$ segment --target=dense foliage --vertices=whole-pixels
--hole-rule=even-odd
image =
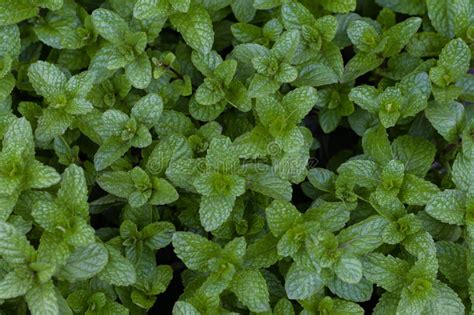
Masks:
[[[474,300],[474,105],[474,74],[469,74],[474,48],[474,0],[0,0],[0,211],[0,314],[62,315],[67,314],[165,314],[186,315],[211,314],[304,314],[453,315],[471,313]]]

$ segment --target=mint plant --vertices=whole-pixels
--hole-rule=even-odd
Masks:
[[[216,315],[221,314],[414,314],[472,314],[474,299],[474,3],[470,0],[216,0],[0,0],[0,307],[0,313],[25,315],[130,314]]]

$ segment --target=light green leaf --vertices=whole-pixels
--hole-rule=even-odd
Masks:
[[[132,182],[131,177],[127,172],[123,171],[114,171],[112,172],[106,172],[97,178],[97,182],[101,188],[110,193],[123,198],[128,198],[129,196],[134,190],[133,182]]]
[[[121,286],[130,286],[136,282],[136,272],[134,267],[130,261],[126,258],[122,256],[120,252],[112,246],[106,245],[106,248],[108,252],[108,260],[106,265],[98,275],[100,279],[112,285]]]
[[[380,93],[375,87],[366,85],[361,85],[351,89],[351,91],[349,94],[349,98],[358,105],[362,108],[370,112],[374,113],[378,111],[379,109],[378,96],[379,98]]]
[[[377,68],[382,64],[384,59],[378,55],[374,54],[369,54],[362,52],[358,52],[353,58],[349,60],[344,69],[344,73],[343,75],[342,82],[346,83],[351,81]]]
[[[97,32],[105,39],[113,43],[119,43],[123,41],[125,35],[128,31],[128,26],[124,19],[116,13],[106,9],[100,8],[92,11],[92,22]]]
[[[51,281],[42,284],[38,283],[33,286],[28,292],[25,297],[29,309],[32,315],[59,315],[59,307],[54,285]]]
[[[289,299],[305,299],[309,297],[321,289],[324,285],[323,279],[321,277],[315,270],[308,269],[302,266],[299,266],[295,263],[293,263],[287,273],[285,279],[285,290]]]
[[[38,61],[35,63],[31,64],[28,70],[28,77],[36,92],[40,95],[46,98],[53,98],[57,96],[62,93],[65,87],[66,83],[66,77],[64,73],[59,70],[56,66],[50,63],[43,61]]]
[[[45,188],[52,186],[60,181],[60,176],[53,167],[47,166],[36,160],[33,160],[30,164],[28,168],[28,183],[30,188],[38,189]]]
[[[192,270],[206,270],[209,268],[208,263],[210,259],[218,255],[221,249],[217,244],[199,235],[189,232],[176,232],[173,236],[173,245],[176,255],[183,261],[186,266]]]
[[[201,315],[201,314],[192,304],[182,301],[177,301],[174,306],[172,312],[173,315]]]
[[[300,222],[302,217],[301,213],[290,203],[285,201],[274,200],[266,209],[267,224],[268,224],[270,230],[274,236],[279,237],[287,231],[292,228]]]
[[[392,151],[386,130],[382,125],[377,125],[379,126],[367,130],[363,136],[362,140],[362,144],[365,154],[369,155],[372,159],[381,165],[386,165],[389,161],[393,159],[393,155]]]
[[[385,256],[379,253],[371,253],[363,259],[364,276],[368,279],[389,292],[394,292],[398,293],[403,287],[405,285],[403,279],[409,269],[408,263],[402,260],[389,255]]]
[[[423,15],[426,10],[425,0],[376,0],[377,4],[390,9],[396,12],[405,14],[414,15]]]
[[[130,148],[130,144],[126,142],[121,141],[118,137],[110,137],[100,146],[98,150],[94,156],[94,164],[97,171],[102,170],[109,166],[122,157]]]
[[[5,275],[0,282],[0,299],[9,299],[25,295],[31,287],[33,283],[33,279],[32,274],[23,270],[19,271],[12,271]]]
[[[355,10],[356,8],[357,1],[355,0],[322,0],[321,3],[326,10],[336,13],[347,13]]]
[[[474,158],[470,158],[461,153],[459,153],[456,158],[453,164],[452,169],[452,179],[458,188],[462,190],[466,190],[470,187],[474,180]]]
[[[256,12],[256,10],[254,6],[253,5],[253,0],[234,0],[231,5],[232,10],[237,20],[241,22],[250,22],[253,18]]]
[[[214,41],[214,33],[211,19],[207,11],[202,6],[192,6],[187,13],[179,13],[170,17],[172,23],[181,34],[188,45],[202,54],[206,54],[211,51]]]
[[[27,19],[31,18],[38,14],[39,10],[38,8],[32,5],[30,1],[24,0],[3,0],[0,4],[0,25],[4,25],[15,24]]]
[[[168,181],[164,179],[156,177],[152,179],[153,187],[154,191],[153,191],[148,204],[155,205],[162,205],[171,203],[179,199],[179,195],[175,188]]]
[[[358,283],[362,278],[362,273],[363,269],[360,260],[354,257],[344,257],[344,256],[340,258],[335,267],[335,272],[338,277],[342,280],[348,283]]]
[[[429,302],[426,306],[425,311],[430,314],[437,315],[450,314],[456,315],[460,315],[465,314],[465,307],[457,293],[447,285],[440,281],[436,281],[433,286],[434,291],[431,298]]]
[[[396,138],[392,145],[393,154],[395,158],[403,162],[405,166],[405,171],[411,173],[420,177],[424,177],[432,165],[436,152],[435,146],[429,141],[421,138],[417,138],[407,135]]]
[[[20,264],[30,259],[34,253],[34,249],[29,243],[25,236],[19,233],[13,226],[8,223],[4,222],[0,222],[0,254],[4,260],[13,264]]]
[[[338,235],[339,243],[339,247],[344,249],[345,252],[355,255],[359,255],[371,252],[382,244],[381,235],[387,223],[385,219],[380,216],[375,215],[370,217],[343,230]]]
[[[447,103],[449,104],[442,104],[434,102],[429,104],[425,111],[425,115],[436,130],[446,141],[451,142],[455,142],[462,130],[465,118],[464,113],[464,109],[463,105],[457,102]]]
[[[74,209],[74,213],[75,212],[86,217],[88,216],[88,190],[84,172],[82,168],[72,163],[64,172],[61,184],[61,187],[58,191],[58,202],[70,209]]]
[[[91,278],[102,270],[107,265],[108,259],[108,253],[105,247],[98,243],[92,243],[85,247],[79,248],[72,252],[68,259],[67,263],[59,270],[59,276],[70,281],[85,280]]]
[[[411,205],[417,205],[421,206],[427,204],[439,190],[438,186],[428,181],[418,177],[412,174],[406,174],[404,178],[403,184],[400,190],[400,200],[404,203]]]
[[[470,12],[472,4],[467,0],[448,0],[444,1],[432,0],[427,0],[426,3],[428,11],[428,15],[434,28],[440,33],[447,37],[452,38],[456,35],[460,36],[463,35],[469,24],[470,16]]]
[[[162,99],[159,95],[154,93],[150,93],[137,101],[133,107],[131,112],[131,116],[132,116],[142,123],[149,127],[155,125],[159,120],[163,110],[163,103]]]
[[[270,309],[268,288],[265,279],[259,271],[248,269],[236,273],[230,285],[232,291],[243,304],[247,306],[250,311],[255,312],[264,312]]]
[[[465,198],[463,193],[457,190],[449,190],[449,189],[438,193],[430,200],[426,206],[425,210],[428,214],[444,223],[461,225],[464,224],[465,204]]]
[[[235,197],[231,196],[223,196],[216,195],[212,196],[202,196],[201,199],[199,211],[200,220],[202,225],[206,231],[211,231],[216,229],[220,227],[229,217],[233,209],[235,201]]]
[[[150,84],[152,77],[152,67],[149,59],[146,53],[143,53],[135,59],[135,61],[129,64],[125,68],[125,73],[127,78],[132,84],[134,88],[141,89],[145,89]]]

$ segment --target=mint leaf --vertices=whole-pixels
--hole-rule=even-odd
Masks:
[[[214,41],[214,33],[211,20],[206,10],[199,6],[192,6],[187,13],[181,13],[171,16],[171,21],[176,28],[181,34],[186,42],[194,49],[202,54],[206,54],[211,51]]]
[[[253,312],[262,312],[270,309],[269,300],[269,295],[265,278],[258,271],[250,270],[245,270],[237,273],[234,277],[231,284],[231,290],[236,294],[237,298]]]
[[[436,194],[428,203],[425,210],[428,214],[444,223],[455,224],[463,224],[464,220],[465,206],[465,198],[463,193],[459,191],[455,190],[446,190]]]
[[[33,315],[59,314],[59,308],[58,301],[53,283],[51,282],[47,282],[43,284],[35,284],[28,292],[25,297],[28,307]]]

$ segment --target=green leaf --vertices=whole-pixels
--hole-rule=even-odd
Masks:
[[[250,270],[243,270],[236,273],[231,283],[230,287],[232,291],[243,304],[248,307],[249,310],[253,312],[264,312],[270,309],[268,288],[265,279],[259,271],[248,269]]]
[[[350,22],[347,30],[347,34],[352,43],[359,49],[365,52],[369,52],[374,49],[380,40],[380,35],[376,28],[371,24],[366,21],[362,20],[355,20]]]
[[[287,299],[285,298],[281,298],[276,304],[273,310],[273,314],[276,315],[293,315],[295,314],[292,303]]]
[[[436,130],[446,141],[451,142],[455,142],[462,130],[465,118],[464,113],[464,108],[461,104],[457,102],[447,103],[442,104],[434,102],[429,104],[425,111],[425,115]]]
[[[22,270],[20,271],[12,271],[6,274],[0,282],[0,299],[9,299],[25,295],[31,287],[33,283],[33,279],[31,274]]]
[[[400,301],[399,301],[397,309],[397,313],[406,314],[419,314],[423,312],[428,301],[425,296],[419,296],[414,294],[410,292],[408,288],[404,288],[401,293]]]
[[[314,169],[310,169],[307,176],[309,181],[314,187],[318,189],[326,192],[330,192],[334,191],[335,179],[335,175],[332,171],[322,168],[312,168]]]
[[[474,179],[474,158],[469,158],[463,154],[459,153],[456,158],[453,164],[452,169],[452,179],[458,188],[462,190],[467,190],[471,185]]]
[[[126,142],[121,141],[118,137],[111,137],[104,141],[104,142],[99,148],[94,156],[94,164],[97,171],[103,170],[112,164],[123,156],[130,148],[130,144]]]
[[[377,179],[379,170],[376,163],[372,161],[368,160],[349,160],[341,165],[336,171],[343,176],[339,176],[338,180],[343,180],[348,179],[355,182],[356,181],[358,186],[370,188],[375,188],[379,183]],[[336,180],[336,188],[338,183]]]
[[[29,166],[27,176],[28,174],[28,183],[30,188],[38,189],[45,188],[52,186],[60,181],[60,177],[54,168],[45,165],[38,161],[33,160]]]
[[[188,45],[202,54],[207,54],[211,51],[214,41],[214,33],[212,25],[212,22],[208,13],[202,6],[192,6],[187,13],[179,13],[170,17],[172,23],[181,34]]]
[[[370,281],[375,283],[389,292],[398,292],[403,288],[404,284],[403,279],[408,271],[409,267],[408,263],[402,260],[389,255],[385,256],[379,253],[371,253],[364,258],[363,262],[364,272],[364,276]]]
[[[465,197],[463,193],[457,190],[449,190],[449,189],[438,193],[430,200],[426,206],[425,211],[431,216],[445,223],[452,224],[456,224],[460,225],[464,224],[465,204]]]
[[[436,243],[436,249],[440,272],[448,279],[450,283],[460,287],[465,285],[466,281],[469,277],[467,270],[463,267],[466,263],[467,256],[467,252],[466,248],[459,244],[453,242],[447,241],[440,241]]]
[[[98,277],[109,284],[119,286],[130,286],[136,282],[136,272],[134,267],[130,261],[126,258],[122,256],[118,250],[106,244],[106,248],[108,252],[108,259],[107,263],[103,269],[99,272]]]
[[[32,315],[59,315],[59,309],[58,300],[53,283],[50,281],[45,283],[39,284],[35,284],[28,292],[25,297],[29,309]]]
[[[235,197],[231,196],[223,196],[216,195],[212,196],[202,196],[201,199],[199,211],[200,220],[202,225],[206,231],[212,231],[220,227],[229,217],[231,213],[234,206],[235,201]]]
[[[70,209],[74,209],[74,212],[85,217],[89,216],[88,215],[88,190],[85,175],[83,169],[76,165],[72,164],[64,170],[61,187],[58,191],[58,202],[64,206],[66,206]]]
[[[127,78],[135,88],[140,89],[145,89],[150,84],[152,77],[152,67],[149,59],[146,53],[142,53],[141,55],[137,57],[133,63],[128,64],[125,68],[125,73]]]
[[[191,304],[183,301],[177,301],[174,306],[172,312],[173,315],[198,315],[202,314]]]
[[[320,275],[313,270],[300,266],[293,262],[286,275],[285,280],[285,290],[287,295],[289,299],[305,299],[309,297],[318,291],[323,288],[324,284],[323,280]]]
[[[405,14],[414,15],[423,15],[426,10],[425,0],[376,0],[377,4],[390,9],[396,12]]]
[[[351,89],[349,96],[350,100],[354,102],[362,108],[370,112],[374,113],[378,111],[379,109],[378,96],[379,98],[380,93],[375,87],[366,85],[362,85]]]
[[[54,65],[44,61],[38,61],[32,64],[28,69],[28,77],[33,87],[38,94],[44,97],[53,99],[57,96],[61,94],[65,88],[66,82],[66,76]]]
[[[299,223],[301,222],[302,215],[291,203],[284,201],[274,200],[266,209],[267,224],[268,224],[270,230],[274,236],[279,237]]]
[[[220,85],[220,83],[213,79],[206,78],[202,84],[197,88],[195,96],[196,100],[199,104],[206,105],[211,105],[215,104],[219,102],[225,98],[225,94]]]
[[[106,172],[97,178],[97,182],[101,188],[110,193],[123,198],[128,198],[131,193],[135,190],[133,184],[131,177],[128,172],[120,171],[114,171],[110,172]]]
[[[76,281],[89,279],[98,273],[107,265],[108,257],[108,252],[104,246],[96,243],[92,243],[85,247],[79,248],[72,252],[68,259],[66,265],[61,268],[58,275],[64,279]]]
[[[465,314],[465,307],[462,302],[460,298],[456,292],[447,285],[440,281],[436,281],[433,286],[433,293],[431,298],[425,309],[425,311],[431,314],[456,314],[460,315]]]
[[[455,35],[461,36],[467,28],[469,24],[471,3],[467,0],[450,0],[446,1],[428,0],[426,2],[428,11],[428,15],[434,28],[440,33],[452,39]]]
[[[283,200],[290,200],[292,195],[292,188],[290,182],[281,178],[272,170],[265,167],[259,167],[262,165],[255,165],[258,169],[255,173],[247,175],[246,178],[246,186],[248,189],[276,199]]]
[[[165,247],[171,242],[175,229],[174,225],[168,222],[155,222],[148,225],[142,230],[143,235],[147,238],[145,244],[151,248],[156,249],[160,249]]]
[[[461,77],[465,75],[469,69],[471,56],[471,51],[465,42],[461,39],[456,39],[451,41],[444,47],[439,55],[438,66],[430,71],[430,75],[432,78],[433,82],[441,86],[446,86],[461,79]],[[443,72],[443,76],[441,78],[437,78],[438,74],[437,71],[441,71]]]
[[[260,74],[255,74],[250,82],[249,86],[248,91],[249,96],[253,98],[263,97],[275,92],[279,89],[280,85],[281,84],[274,79]]]
[[[343,299],[355,302],[362,302],[370,300],[373,293],[373,283],[363,278],[359,282],[354,284],[348,283],[343,281],[337,277],[333,277],[333,278],[327,285],[331,292]]]
[[[5,0],[0,3],[0,25],[4,25],[15,24],[27,19],[31,18],[38,14],[38,8],[32,5],[30,1],[24,0],[16,1],[18,0]]]
[[[250,22],[253,18],[256,12],[256,10],[254,6],[253,5],[253,1],[251,0],[237,0],[232,2],[231,7],[234,14],[237,20],[241,22]]]
[[[128,26],[124,19],[114,12],[103,8],[100,8],[93,11],[91,16],[92,18],[92,22],[96,31],[105,39],[113,43],[119,43],[123,41],[123,39],[128,31]]]
[[[20,37],[20,33],[19,29],[17,25],[9,25],[0,27],[0,38],[2,38],[2,44],[0,44],[0,55],[4,56],[7,55],[15,56],[20,54],[21,44]]]
[[[143,97],[138,100],[133,107],[131,112],[131,116],[135,118],[140,122],[150,127],[156,124],[160,118],[163,110],[163,103],[162,98],[158,95],[154,93],[151,93]]]
[[[347,13],[355,10],[356,8],[357,1],[355,0],[322,0],[321,3],[326,10],[336,13]]]
[[[422,19],[418,17],[412,17],[414,18],[409,18],[400,23],[397,24],[386,31],[383,35],[382,40],[385,40],[385,44],[383,54],[385,57],[389,57],[393,56],[397,54],[408,44],[410,40],[418,30],[421,25]]]
[[[280,258],[277,252],[277,247],[278,239],[274,237],[269,233],[263,237],[257,240],[251,244],[247,247],[244,259],[244,264],[251,268],[267,268],[271,266],[277,262]]]
[[[400,200],[404,203],[411,205],[417,205],[421,206],[427,204],[439,190],[438,186],[437,186],[429,181],[423,179],[411,174],[406,174],[404,178],[403,184],[400,190]]]
[[[291,91],[283,97],[282,101],[282,105],[288,113],[287,119],[291,122],[298,123],[307,115],[316,103],[317,99],[317,93],[315,88],[309,87],[301,87],[295,89]]]
[[[73,122],[74,118],[72,115],[64,111],[49,107],[44,109],[42,114],[38,121],[38,125],[35,131],[35,135],[38,140],[47,142],[58,136],[63,135]]]
[[[344,69],[344,73],[342,78],[342,82],[346,83],[351,81],[373,70],[379,66],[383,63],[383,57],[373,54],[369,54],[362,52],[358,52],[353,58],[349,60]]]
[[[368,253],[380,246],[382,242],[380,238],[383,230],[387,223],[385,219],[380,216],[374,215],[360,222],[350,226],[343,230],[338,235],[339,243],[339,247],[344,249],[345,252],[349,254],[358,255]]]
[[[335,272],[338,277],[342,280],[348,283],[358,283],[362,278],[362,273],[363,269],[360,260],[354,257],[344,257],[344,256],[340,258],[335,267]]]
[[[4,260],[10,263],[15,264],[19,264],[23,263],[31,258],[34,253],[34,249],[29,243],[25,236],[19,233],[13,226],[8,223],[4,222],[0,222],[0,254]]]
[[[435,157],[436,149],[434,145],[427,140],[421,138],[417,138],[407,135],[396,138],[392,145],[393,154],[395,158],[403,162],[405,166],[405,171],[423,178],[431,167]]]
[[[179,199],[179,195],[175,188],[169,182],[164,179],[154,177],[152,180],[154,190],[148,202],[152,205],[163,205],[171,203]]]
[[[172,242],[176,255],[183,261],[186,266],[192,270],[206,270],[209,268],[208,263],[210,259],[218,255],[221,249],[217,244],[212,242],[201,236],[190,232],[176,232],[173,236]]]
[[[293,56],[296,50],[300,40],[300,32],[296,30],[291,30],[283,33],[275,43],[271,50],[271,54],[277,58],[281,62],[289,62]]]
[[[393,158],[393,154],[388,137],[387,133],[385,129],[382,125],[380,125],[366,131],[362,139],[362,145],[365,153],[375,161],[381,165],[386,165]]]

